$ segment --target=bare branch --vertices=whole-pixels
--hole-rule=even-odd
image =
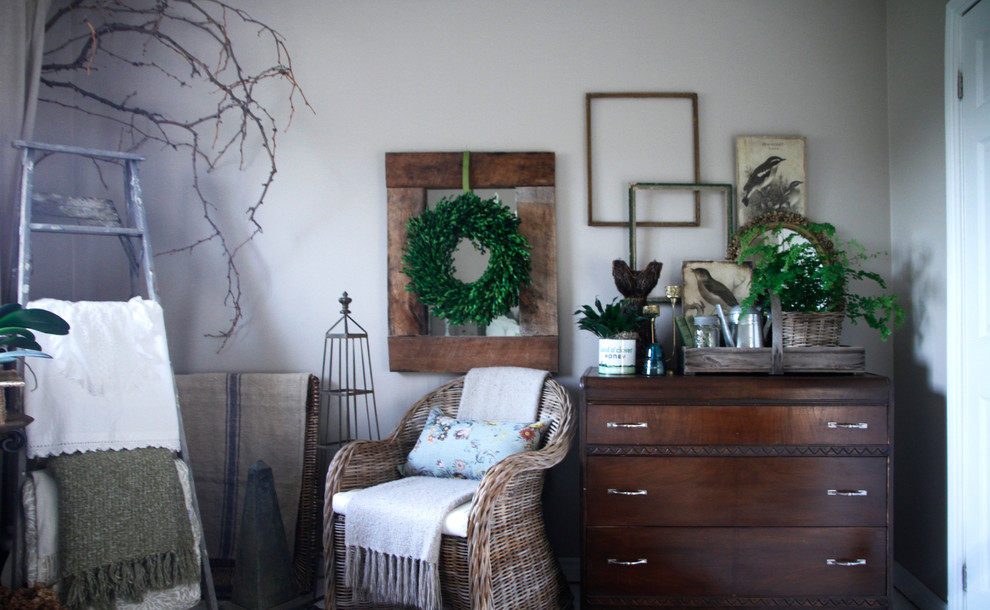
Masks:
[[[227,328],[207,335],[221,339],[218,351],[223,349],[243,318],[241,277],[236,259],[244,246],[263,230],[256,217],[278,172],[275,158],[278,121],[260,99],[258,87],[271,83],[283,89],[289,104],[286,126],[291,125],[297,97],[312,110],[293,73],[291,58],[282,35],[244,11],[222,0],[56,0],[45,30],[49,33],[41,82],[52,94],[41,99],[112,123],[131,144],[129,151],[153,142],[188,154],[191,184],[201,205],[202,216],[208,228],[205,236],[161,254],[189,253],[205,243],[217,242],[227,263],[227,289],[223,304],[232,311]],[[212,201],[201,188],[200,173],[213,171],[226,156],[235,150],[242,170],[247,151],[263,151],[270,168],[256,196],[244,211],[251,228],[240,243],[229,243],[216,215],[221,202]],[[160,76],[153,96],[140,96],[138,91],[122,95],[102,89],[103,79],[93,79],[86,75],[103,71],[122,83],[126,71]],[[255,42],[234,43],[251,32],[272,42],[271,64],[249,69],[236,49],[242,44],[257,47]],[[190,116],[174,116],[169,88],[209,102]]]

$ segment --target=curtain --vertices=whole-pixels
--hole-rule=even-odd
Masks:
[[[19,205],[18,197],[19,179],[19,151],[11,147],[11,141],[19,139],[28,140],[32,138],[37,101],[44,37],[45,18],[52,0],[3,0],[0,4],[0,91],[0,245],[0,302],[6,303],[16,299],[16,275],[12,273],[16,260]]]

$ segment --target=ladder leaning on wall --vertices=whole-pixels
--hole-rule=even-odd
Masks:
[[[31,235],[38,233],[89,235],[116,237],[120,240],[129,267],[131,297],[140,296],[143,291],[148,300],[159,302],[153,267],[153,257],[148,237],[147,224],[137,166],[145,158],[133,154],[111,151],[92,150],[78,147],[31,142],[15,141],[12,145],[21,151],[20,212],[16,275],[17,303],[26,304],[30,298],[31,277],[33,268]],[[122,166],[124,183],[125,221],[121,218],[112,200],[34,192],[35,165],[40,159],[53,154],[73,155],[95,161],[111,162]],[[202,572],[202,594],[210,610],[216,610],[217,603],[205,540],[201,536],[200,545]],[[181,412],[177,409],[180,450],[180,458],[188,464],[188,453]],[[190,480],[192,503],[196,519],[201,521],[194,483]]]

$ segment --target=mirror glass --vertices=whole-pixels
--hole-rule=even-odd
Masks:
[[[445,320],[430,314],[430,336],[520,336],[519,317],[518,306],[511,309],[510,315],[497,318],[487,326],[466,325],[452,326]],[[490,257],[487,251],[483,253],[468,238],[462,238],[453,255],[454,265],[454,277],[462,282],[469,284],[479,279],[487,269]],[[474,194],[484,200],[498,197],[502,204],[514,212],[517,210],[515,189],[473,189]],[[458,197],[463,191],[459,189],[429,189],[427,193],[427,206],[432,209],[441,199]]]

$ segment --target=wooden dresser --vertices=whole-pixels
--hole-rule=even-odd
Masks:
[[[891,469],[892,390],[888,379],[873,375],[605,377],[590,369],[581,381],[582,551],[582,608],[659,607],[889,608],[891,588]]]

